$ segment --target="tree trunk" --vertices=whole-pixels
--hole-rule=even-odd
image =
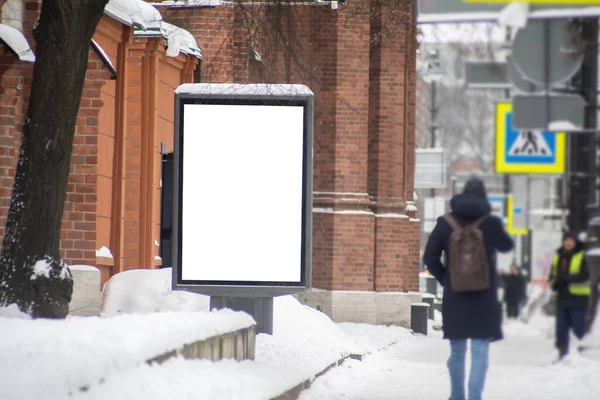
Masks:
[[[43,0],[38,26],[33,29],[36,42],[36,59],[26,123],[23,128],[22,140],[13,190],[0,257],[0,305],[17,304],[21,310],[35,317],[65,318],[72,292],[72,277],[67,267],[62,261],[59,253],[60,231],[70,165],[75,124],[86,74],[90,41],[108,0]]]

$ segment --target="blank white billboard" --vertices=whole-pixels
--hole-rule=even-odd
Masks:
[[[303,187],[303,165],[305,132],[304,106],[229,104],[183,104],[183,163],[181,221],[181,280],[186,281],[208,281],[213,283],[244,282],[254,283],[271,282],[302,283]]]

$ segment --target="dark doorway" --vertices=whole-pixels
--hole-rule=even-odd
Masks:
[[[173,180],[174,172],[173,153],[163,154],[162,161],[162,177],[161,200],[161,215],[160,238],[160,250],[159,254],[162,259],[162,264],[161,268],[172,267],[172,250],[173,196]]]

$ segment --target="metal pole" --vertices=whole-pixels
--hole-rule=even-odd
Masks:
[[[597,153],[596,133],[582,133],[569,136],[569,159],[570,173],[568,177],[569,187],[569,205],[568,228],[571,230],[580,231],[586,228],[590,219],[593,215],[596,207]],[[598,47],[598,18],[581,19],[583,39],[584,59],[581,70],[575,78],[574,86],[578,87],[580,93],[586,102],[585,119],[585,129],[596,131],[597,125]]]
[[[588,236],[596,238],[586,247],[596,250],[600,247],[600,243],[597,239],[598,231],[598,218],[594,218],[598,215],[599,208],[598,203],[598,149],[597,121],[598,105],[597,99],[598,93],[598,37],[599,29],[598,18],[584,19],[582,29],[585,53],[582,71],[582,93],[587,103],[585,118],[586,128],[592,129],[594,133],[586,135],[588,161],[587,170],[587,224]],[[595,318],[598,301],[598,291],[600,284],[600,261],[595,257],[587,255],[587,259],[590,272],[590,287],[591,293],[588,311],[586,317],[586,330],[590,330]]]
[[[431,83],[430,107],[431,117],[430,125],[431,143],[431,148],[435,148],[436,144],[437,117],[437,98],[436,100],[437,94],[437,85],[435,79]],[[435,188],[431,188],[431,197],[434,198],[436,193]]]
[[[503,174],[503,189],[504,197],[503,210],[504,218],[506,219],[508,215],[508,202],[507,200],[511,190],[510,183],[510,174]],[[511,42],[511,28],[506,26],[505,36],[505,40],[507,44]],[[511,97],[510,89],[505,89],[505,96],[508,101]]]
[[[525,225],[527,229],[527,234],[522,236],[522,248],[523,260],[522,267],[526,267],[525,268],[529,275],[531,274],[530,262],[531,258],[531,248],[530,243],[531,231],[530,233],[531,225],[530,215],[531,203],[531,176],[527,176],[526,183],[526,194],[525,217]]]
[[[587,72],[584,76],[584,84],[583,89],[587,91],[585,97],[587,104],[585,120],[586,128],[594,130],[594,133],[588,135],[588,144],[589,148],[588,157],[588,200],[587,204],[588,208],[588,222],[594,215],[598,207],[597,178],[598,155],[597,140],[597,120],[598,106],[597,102],[598,74],[598,42],[599,26],[597,18],[585,20],[583,29],[584,43],[590,47],[586,49]]]

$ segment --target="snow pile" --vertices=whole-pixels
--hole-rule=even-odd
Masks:
[[[112,277],[105,285],[102,292],[102,301],[101,316],[111,316],[135,313],[144,314],[163,311],[209,311],[209,297],[184,291],[173,292],[171,288],[172,268],[165,268],[156,270],[131,270],[122,272]]]
[[[156,270],[132,270],[115,275],[104,287],[103,317],[69,318],[63,321],[18,319],[25,317],[15,308],[0,309],[0,374],[3,378],[0,382],[1,397],[13,400],[45,398],[52,399],[83,399],[156,400],[160,399],[259,400],[273,398],[314,377],[328,367],[349,354],[371,352],[395,342],[415,342],[416,338],[403,328],[350,324],[335,324],[325,314],[303,305],[292,296],[274,298],[274,334],[256,336],[256,359],[239,362],[231,360],[213,361],[172,358],[161,364],[148,365],[144,361],[194,341],[241,329],[255,322],[249,315],[228,310],[208,312],[208,297],[190,293],[171,291],[171,269]],[[174,309],[180,312],[163,312]]]
[[[110,250],[106,246],[102,246],[100,249],[96,250],[96,257],[113,258],[113,256]]]
[[[194,313],[160,313],[149,315],[127,315],[111,318],[69,318],[65,320],[31,320],[19,318],[0,318],[0,351],[2,355],[0,363],[0,392],[3,398],[18,399],[62,399],[84,387],[97,385],[101,379],[109,379],[148,360],[191,343],[221,334],[242,329],[254,324],[254,320],[247,314],[224,310],[214,312]]]
[[[292,296],[283,296],[274,299],[274,326],[273,335],[257,335],[256,362],[267,365],[275,363],[283,363],[281,367],[288,371],[290,388],[307,379],[311,379],[318,373],[340,359],[354,353],[360,353],[365,352],[365,348],[359,344],[323,313],[302,304]]]
[[[273,398],[313,377],[342,357],[362,348],[373,348],[408,339],[413,344],[415,339],[407,330],[401,328],[352,324],[335,324],[323,314],[311,308],[301,305],[293,296],[283,296],[274,299],[274,332],[272,336],[262,334],[257,336],[256,349],[256,360],[240,362],[229,360],[217,361],[171,359],[160,365],[141,365],[125,374],[114,374],[102,384],[92,387],[85,393],[77,393],[76,399],[98,399],[117,398],[121,400],[170,400],[175,398],[179,400],[263,400]],[[358,343],[366,338],[368,342]]]

